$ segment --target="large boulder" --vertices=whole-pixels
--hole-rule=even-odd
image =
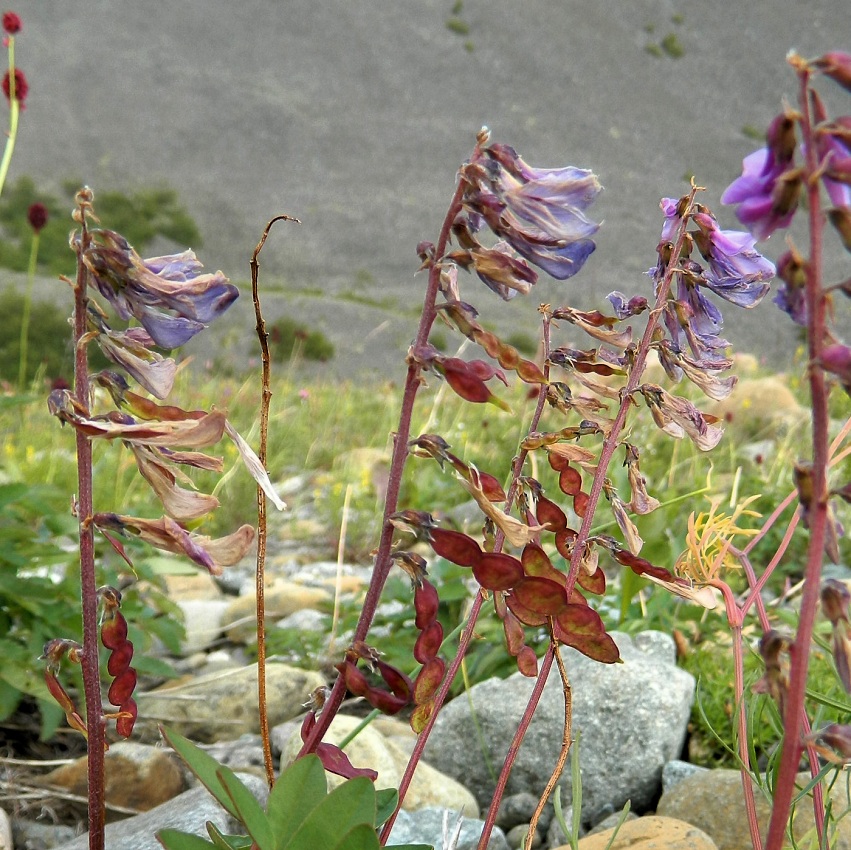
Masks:
[[[609,665],[596,662],[567,647],[562,652],[572,687],[573,711],[572,737],[581,736],[579,748],[582,771],[582,819],[591,824],[631,799],[633,810],[646,810],[659,792],[663,765],[681,753],[696,684],[692,676],[676,666],[673,639],[659,632],[645,632],[633,637],[613,632],[624,663]],[[518,673],[505,680],[494,679],[483,682],[443,707],[424,754],[428,762],[466,784],[486,810],[494,791],[494,772],[499,772],[513,735],[535,683]],[[540,795],[554,768],[563,740],[564,697],[559,676],[552,672],[516,760],[505,792],[510,795],[525,791]],[[568,767],[561,777],[562,799],[569,805],[572,791]]]

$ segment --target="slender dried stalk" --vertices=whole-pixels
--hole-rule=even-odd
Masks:
[[[540,817],[562,774],[572,742],[572,692],[565,664],[556,644],[555,659],[562,682],[564,698],[564,721],[562,746],[554,769],[541,796],[531,819],[528,832],[525,841],[525,850],[531,850]]]
[[[258,699],[260,730],[263,746],[266,777],[270,788],[274,785],[274,769],[269,729],[266,690],[265,580],[265,567],[267,536],[266,497],[262,488],[258,483],[257,492],[258,538],[256,568],[256,598],[258,657]],[[256,330],[261,350],[262,372],[262,390],[260,416],[260,441],[258,455],[261,464],[265,469],[267,452],[269,413],[271,394],[271,361],[268,343],[268,337],[259,299],[259,255],[274,223],[281,221],[300,223],[298,219],[285,215],[278,215],[268,222],[250,260],[252,292],[256,321]]]

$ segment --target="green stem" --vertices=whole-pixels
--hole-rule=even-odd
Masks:
[[[26,380],[28,353],[28,338],[31,312],[32,294],[36,269],[40,237],[39,233],[35,232],[33,236],[27,274],[27,282],[21,320],[21,326],[19,356],[19,365],[18,388],[21,393],[25,390]]]
[[[20,107],[19,101],[16,96],[15,85],[14,37],[9,35],[9,88],[10,110],[10,124],[8,137],[2,160],[0,164],[0,194],[2,194],[12,157],[17,136]]]

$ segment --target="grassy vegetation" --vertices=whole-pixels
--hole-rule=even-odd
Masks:
[[[346,559],[366,564],[379,535],[383,486],[398,403],[398,388],[392,382],[342,383],[332,379],[302,384],[292,369],[274,379],[268,465],[274,481],[298,476],[303,484],[289,500],[291,512],[272,517],[276,536],[310,535],[303,542],[329,558],[336,552],[344,503],[348,495]],[[671,568],[683,549],[689,513],[706,510],[714,497],[728,514],[747,496],[760,495],[750,508],[766,516],[792,488],[791,471],[804,426],[767,421],[745,407],[732,415],[726,443],[708,457],[697,452],[688,441],[672,441],[656,430],[647,417],[641,417],[628,439],[643,448],[641,460],[649,491],[663,502],[656,512],[634,519],[645,542],[642,557]],[[609,570],[611,589],[599,607],[608,627],[634,632],[649,628],[680,631],[689,650],[682,663],[700,678],[700,702],[693,719],[696,755],[707,762],[733,763],[715,735],[730,740],[730,657],[722,615],[677,602],[640,581],[621,583],[619,570]],[[534,403],[525,384],[516,384],[500,393],[516,414],[508,417],[492,405],[466,405],[434,378],[415,414],[414,433],[440,433],[460,458],[504,480]],[[38,481],[38,495],[56,505],[76,489],[71,430],[61,429],[47,411],[40,385],[26,399],[7,397],[0,409],[0,427],[7,436],[0,461],[0,485],[21,487]],[[131,452],[123,447],[95,445],[95,508],[155,517],[162,513],[136,471]],[[224,379],[184,370],[172,398],[184,408],[209,408],[212,399],[224,399],[233,423],[250,442],[256,444],[259,393],[256,379]],[[429,459],[412,458],[403,488],[402,505],[435,513],[445,526],[461,526],[471,517],[477,534],[476,512],[465,509],[469,499],[450,474]],[[216,492],[223,504],[205,533],[224,533],[253,518],[254,482],[243,470],[232,445],[226,441],[219,446],[227,471]],[[378,624],[390,637],[383,648],[390,663],[410,667],[410,646],[415,633],[407,578],[399,574],[389,585],[384,598],[400,602]],[[514,663],[503,650],[500,623],[483,618],[464,668],[469,682],[514,672]],[[465,581],[467,571],[432,556],[429,570],[441,592],[441,615],[447,635],[460,623],[471,595]],[[270,650],[307,667],[322,666],[328,636],[270,628]],[[829,703],[837,686],[826,652],[814,671],[813,688],[826,702],[819,710],[823,719],[836,716]],[[776,596],[798,579],[806,541],[803,534],[789,551],[771,593]],[[46,541],[52,532],[34,511],[19,516],[14,533]],[[534,456],[528,470],[555,499],[559,490],[549,465]],[[781,523],[752,554],[754,565],[763,565],[779,542]],[[778,737],[778,724],[764,723],[756,746],[769,750]],[[161,599],[156,605],[139,603],[139,614],[163,622]],[[547,410],[541,430],[563,428],[563,415]],[[624,496],[629,492],[624,469],[612,467],[613,484]],[[342,609],[340,629],[344,631],[357,619],[357,604]],[[596,531],[618,534],[613,519],[601,512]],[[847,397],[833,402],[836,419],[851,413]],[[0,639],[0,652],[18,637],[11,625]],[[217,485],[202,474],[194,477],[202,491]],[[306,533],[294,515],[312,518]],[[846,463],[836,480],[845,482],[851,472]],[[744,587],[743,577],[731,575],[731,585]],[[772,712],[762,697],[755,698],[763,711]],[[759,676],[756,657],[750,675]],[[758,528],[759,519],[745,520]]]

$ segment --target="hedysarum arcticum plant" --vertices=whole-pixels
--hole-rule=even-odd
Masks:
[[[192,251],[143,260],[117,232],[90,228],[93,217],[91,191],[78,192],[75,219],[80,228],[70,240],[78,260],[74,304],[75,390],[55,389],[47,400],[50,412],[76,432],[79,490],[73,507],[79,520],[83,611],[83,647],[58,637],[44,649],[48,664],[46,682],[75,728],[81,728],[81,716],[57,679],[61,658],[82,663],[85,689],[85,726],[89,749],[89,806],[90,846],[103,847],[103,757],[106,721],[113,718],[118,736],[129,737],[136,718],[136,672],[131,665],[133,648],[121,610],[121,593],[113,587],[98,588],[93,535],[97,528],[121,557],[131,562],[119,537],[135,537],[163,550],[182,554],[214,575],[240,560],[253,546],[255,531],[249,524],[216,541],[194,531],[196,522],[220,505],[216,497],[178,486],[178,481],[187,481],[186,468],[222,471],[222,459],[201,452],[228,434],[250,472],[279,508],[283,507],[255,453],[229,423],[223,410],[208,412],[160,404],[132,390],[126,376],[116,369],[89,376],[86,346],[96,340],[106,356],[159,400],[170,393],[176,371],[175,361],[154,349],[177,349],[227,310],[239,293],[221,272],[206,273]],[[91,442],[122,440],[132,451],[140,473],[164,507],[160,520],[93,511]],[[101,641],[110,652],[107,665],[111,681],[107,697],[118,711],[103,713],[97,643],[98,601],[104,608],[100,620]],[[140,323],[117,332],[107,322],[110,307],[120,320]],[[108,391],[98,397],[93,391],[93,382]],[[116,408],[102,410],[104,398],[110,399]],[[104,298],[105,304],[94,297],[94,289]]]

